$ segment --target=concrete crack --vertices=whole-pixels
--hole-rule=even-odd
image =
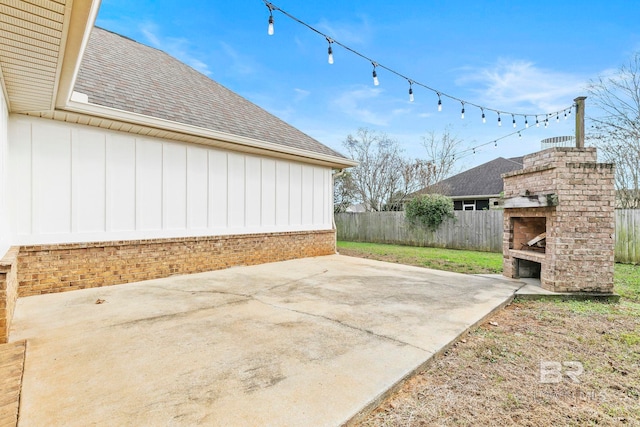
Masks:
[[[398,344],[411,347],[429,353],[433,353],[433,351],[411,344],[395,338],[384,335],[382,335],[370,330],[351,325],[342,321],[318,314],[310,313],[266,302],[254,297],[253,299],[258,302],[271,307],[279,309],[283,309],[292,312],[325,320],[356,331],[364,333],[371,336]]]

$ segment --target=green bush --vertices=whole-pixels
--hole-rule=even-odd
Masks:
[[[425,225],[430,231],[435,231],[446,218],[454,218],[454,208],[453,201],[448,197],[437,194],[418,195],[408,203],[405,208],[405,217],[408,222],[413,225]]]

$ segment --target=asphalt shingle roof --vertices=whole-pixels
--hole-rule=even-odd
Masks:
[[[446,179],[437,184],[438,188],[446,195],[452,197],[459,197],[479,195],[499,195],[503,190],[503,181],[501,177],[502,174],[523,168],[523,157],[507,158],[500,157],[493,160]],[[417,192],[420,193],[424,192],[424,190]]]
[[[100,28],[94,27],[80,67],[74,90],[87,95],[90,103],[230,134],[331,156],[345,157],[335,151],[183,63],[158,49],[149,47],[127,38]]]

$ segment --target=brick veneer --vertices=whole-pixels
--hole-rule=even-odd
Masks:
[[[557,292],[598,292],[609,293],[613,291],[615,212],[614,168],[612,164],[596,163],[596,148],[552,148],[524,157],[523,170],[504,174],[504,198],[510,198],[527,194],[540,195],[555,193],[558,197],[558,205],[553,207],[504,209],[504,227],[503,250],[504,255],[503,274],[508,277],[516,277],[517,258],[541,263],[541,284],[543,288]],[[546,250],[544,254],[518,250],[515,246],[511,218],[535,217],[546,219]]]
[[[8,342],[9,329],[14,312],[16,302],[18,295],[17,257],[18,251],[18,247],[13,247],[6,253],[0,261],[0,344]]]
[[[233,266],[252,265],[298,258],[335,254],[335,230],[295,232],[182,238],[46,245],[19,247],[18,263],[19,297],[105,286],[165,277],[173,275],[194,273],[221,269]]]

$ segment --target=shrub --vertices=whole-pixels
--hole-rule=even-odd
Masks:
[[[453,201],[448,197],[437,194],[418,195],[410,201],[406,206],[405,211],[405,217],[408,222],[413,225],[421,224],[427,227],[430,231],[435,231],[446,218],[454,218],[454,208]]]

